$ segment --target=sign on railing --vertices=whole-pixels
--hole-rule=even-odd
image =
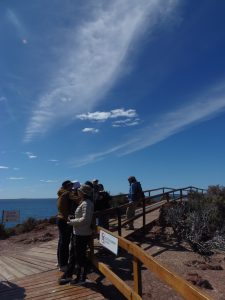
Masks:
[[[6,211],[8,210],[3,210],[2,215],[2,223],[9,222],[18,222],[20,219],[20,211],[18,210],[14,210]]]
[[[102,230],[100,230],[100,234],[99,239],[100,244],[104,246],[106,248],[112,252],[117,255],[118,253],[118,238],[114,237],[113,235],[109,234],[106,232]]]

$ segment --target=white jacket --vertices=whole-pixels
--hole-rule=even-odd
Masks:
[[[69,224],[73,225],[73,231],[75,235],[86,236],[91,235],[92,233],[91,225],[93,216],[94,208],[92,201],[88,199],[84,199],[77,208],[75,212],[75,219],[70,220]]]

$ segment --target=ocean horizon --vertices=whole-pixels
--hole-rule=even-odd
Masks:
[[[5,224],[6,228],[9,228],[17,225],[18,224],[22,223],[26,220],[31,217],[37,220],[46,219],[44,218],[49,218],[56,215],[57,213],[57,198],[19,198],[17,199],[0,199],[0,205],[1,221],[2,223],[2,218],[3,210],[19,210],[20,212],[20,220],[17,222],[6,222]]]

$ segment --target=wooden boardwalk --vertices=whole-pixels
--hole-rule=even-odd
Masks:
[[[26,299],[45,300],[62,299],[66,300],[73,299],[78,299],[82,300],[86,299],[95,300],[101,300],[106,298],[96,291],[96,284],[89,282],[84,285],[58,285],[57,280],[61,273],[57,270],[51,270],[53,271],[41,272],[43,273],[24,277],[23,279],[16,280],[12,282],[4,281],[0,282],[0,300],[19,300]]]
[[[96,291],[96,282],[86,284],[84,286],[72,286],[68,285],[62,286],[58,285],[57,279],[63,274],[58,271],[56,266],[57,262],[57,257],[56,253],[57,249],[57,239],[30,248],[25,251],[9,251],[8,253],[0,254],[0,299],[14,300],[15,299],[33,299],[37,300],[58,299],[104,299],[104,297]],[[146,224],[147,224],[158,218],[159,211],[156,210],[146,215]],[[142,217],[134,221],[135,230],[141,228],[142,224]],[[125,237],[131,234],[134,231],[122,229],[122,236]]]

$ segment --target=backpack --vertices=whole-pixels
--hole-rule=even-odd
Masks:
[[[137,182],[136,185],[136,192],[135,195],[136,193],[135,198],[136,201],[145,199],[145,196],[141,186],[140,182]]]

